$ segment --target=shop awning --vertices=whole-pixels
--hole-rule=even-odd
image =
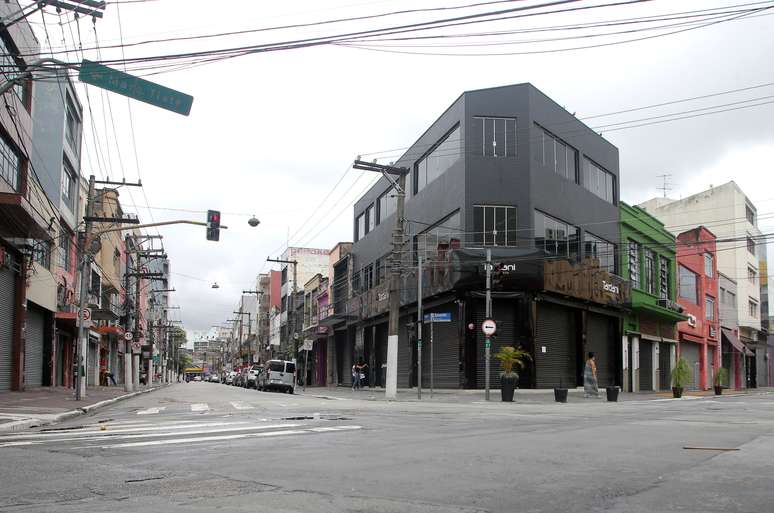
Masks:
[[[680,338],[683,340],[700,344],[704,344],[705,343],[705,339],[701,337],[689,334],[684,333],[680,333]]]
[[[731,329],[722,328],[722,337],[738,351],[743,354],[751,357],[754,353],[747,348],[744,344],[740,342]]]
[[[112,334],[120,336],[123,336],[124,332],[123,328],[119,326],[113,326],[107,325],[109,326],[100,326],[95,328],[95,331],[101,334]]]

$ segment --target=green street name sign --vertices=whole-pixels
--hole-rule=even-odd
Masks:
[[[83,82],[150,104],[185,116],[189,115],[192,105],[193,97],[189,95],[91,61],[83,59],[80,67],[79,80]]]

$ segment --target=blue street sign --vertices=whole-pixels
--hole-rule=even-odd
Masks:
[[[452,316],[451,312],[438,312],[432,313],[424,314],[424,322],[452,322]]]

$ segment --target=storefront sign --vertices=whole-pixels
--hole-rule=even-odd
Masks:
[[[613,294],[618,295],[620,294],[620,287],[609,282],[603,280],[602,282],[604,291],[609,292]]]

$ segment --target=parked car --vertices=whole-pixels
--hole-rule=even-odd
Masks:
[[[201,382],[202,381],[202,377],[199,375],[197,375],[193,377],[193,381],[197,382]]]
[[[211,374],[209,378],[209,381],[214,383],[218,383],[220,382],[220,378],[219,375],[215,374]]]
[[[296,367],[294,362],[278,360],[269,360],[264,367],[264,371],[260,376],[259,382],[258,386],[259,390],[278,390],[293,394],[296,383]]]
[[[258,388],[258,383],[260,376],[264,373],[264,369],[260,364],[255,364],[247,370],[245,380],[245,388]]]
[[[237,373],[236,372],[232,380],[232,385],[241,387],[244,386],[243,383],[243,374],[240,372]]]
[[[233,381],[235,376],[236,376],[236,372],[232,371],[231,371],[226,374],[224,381],[225,384],[229,385],[233,385]]]

